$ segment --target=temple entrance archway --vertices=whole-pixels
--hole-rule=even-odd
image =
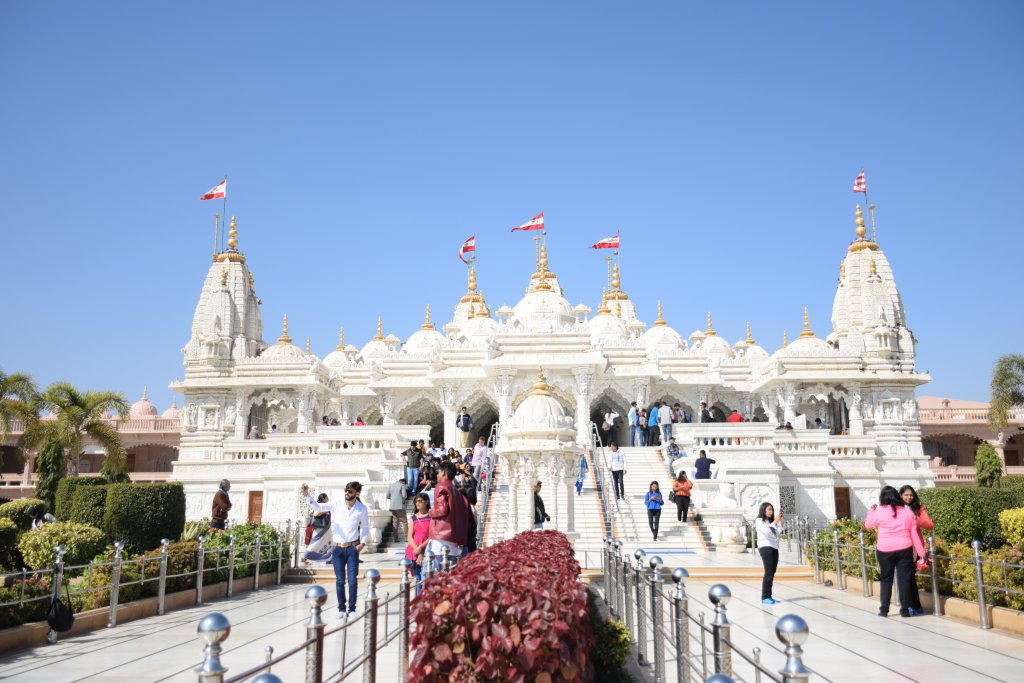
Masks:
[[[440,444],[444,439],[444,415],[440,404],[425,395],[419,395],[399,406],[396,412],[398,423],[404,425],[426,425],[430,426],[429,439],[436,444]]]

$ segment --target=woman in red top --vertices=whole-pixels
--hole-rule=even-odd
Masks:
[[[414,506],[415,510],[408,526],[407,545],[405,557],[413,563],[410,568],[415,584],[416,595],[418,596],[422,589],[422,576],[423,558],[428,539],[430,520],[428,512],[430,508],[430,500],[426,493],[418,493],[414,499]]]

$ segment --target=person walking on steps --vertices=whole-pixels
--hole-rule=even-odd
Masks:
[[[878,528],[876,551],[880,572],[880,601],[879,616],[888,617],[894,577],[897,583],[901,600],[900,617],[907,617],[924,615],[915,579],[915,557],[924,559],[927,555],[922,542],[917,520],[911,508],[907,507],[895,488],[886,486],[881,489],[878,504],[872,506],[865,519],[864,524],[865,529]]]
[[[685,472],[681,470],[672,484],[672,491],[674,495],[674,499],[677,509],[677,522],[681,522],[685,524],[688,522],[688,510],[691,498],[692,483],[688,478]]]
[[[332,539],[331,558],[336,578],[336,590],[339,610],[338,619],[344,618],[346,614],[353,615],[357,608],[357,581],[359,558],[359,553],[365,548],[369,533],[368,511],[364,504],[358,500],[361,490],[361,484],[357,481],[352,481],[345,485],[344,502],[317,502],[309,494],[309,487],[304,483],[299,490],[306,498],[314,512],[331,512]],[[346,601],[345,584],[347,579],[348,585],[348,593]]]
[[[540,495],[541,483],[538,479],[535,483],[533,491],[534,505],[534,529],[542,530],[544,522],[550,522],[550,517],[546,512],[543,500]]]
[[[616,501],[624,497],[624,489],[625,459],[616,442],[612,441],[610,445],[609,462],[609,467],[612,477],[613,489]]]
[[[657,481],[652,481],[645,496],[645,505],[647,511],[649,526],[652,532],[654,541],[658,540],[661,511],[663,504],[663,500],[659,485]]]
[[[764,568],[761,593],[761,602],[765,605],[771,605],[781,602],[772,596],[774,578],[779,560],[779,540],[778,535],[781,531],[784,523],[784,513],[781,509],[776,519],[773,505],[769,502],[761,503],[755,523],[758,551],[761,557]]]

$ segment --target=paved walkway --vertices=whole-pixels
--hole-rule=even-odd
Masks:
[[[785,661],[773,627],[783,614],[796,613],[808,622],[811,634],[804,648],[804,661],[819,681],[922,681],[1020,681],[1024,675],[1024,639],[1001,632],[983,631],[976,626],[931,616],[904,619],[894,615],[885,620],[876,616],[877,602],[854,591],[841,592],[805,581],[776,582],[776,596],[784,602],[771,608],[760,605],[758,580],[731,579],[724,581],[734,593],[728,608],[734,642],[749,654],[755,646],[762,649],[762,660],[774,671]],[[266,645],[272,645],[279,654],[303,641],[308,609],[303,597],[307,585],[284,585],[213,603],[70,638],[55,645],[20,651],[0,658],[0,678],[21,681],[195,681],[203,649],[195,633],[199,618],[212,611],[227,615],[233,631],[224,644],[222,659],[231,676],[264,660]],[[678,564],[665,558],[668,564],[690,566],[744,566],[751,559],[715,554],[704,556],[682,556]],[[692,613],[705,612],[709,621],[713,611],[706,595],[711,582],[693,580],[688,586]],[[397,647],[394,642],[378,656],[378,681],[398,681]],[[300,653],[273,670],[286,681],[301,680],[305,657]],[[337,670],[342,654],[339,634],[326,639],[325,673]],[[361,621],[351,626],[346,649],[349,663],[360,655],[363,635]],[[334,591],[331,586],[325,612],[328,629],[336,628]],[[750,668],[734,655],[735,673],[744,680],[754,681]],[[388,612],[389,629],[394,630],[397,623],[397,600]],[[379,596],[395,591],[397,584],[381,582]],[[668,649],[668,681],[675,681],[674,662]],[[361,680],[360,671],[348,680]]]

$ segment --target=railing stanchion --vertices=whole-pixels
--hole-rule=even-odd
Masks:
[[[114,543],[114,552],[110,593],[110,601],[107,628],[111,628],[117,625],[117,611],[119,595],[123,545],[119,540]]]
[[[983,562],[981,555],[981,542],[978,540],[973,540],[971,544],[974,551],[975,576],[979,610],[980,628],[985,629],[991,628],[988,618],[986,600],[984,590]]]
[[[819,553],[818,533],[812,529],[811,532],[811,539],[813,544],[814,556],[815,584],[821,584],[822,582]]]
[[[261,547],[262,536],[260,532],[255,533],[255,549],[254,572],[253,592],[259,591],[260,569]]]
[[[277,585],[282,585],[282,566],[284,546],[284,539],[288,537],[288,535],[290,524],[290,519],[283,534],[279,532],[278,534],[277,553]]]
[[[195,605],[200,607],[203,603],[203,581],[205,557],[205,537],[200,535],[197,556],[196,583],[196,594]]]
[[[422,579],[424,583],[435,575],[436,571],[435,565],[436,555],[429,549],[424,552],[424,560],[422,568]]]
[[[798,616],[790,614],[780,618],[776,625],[775,630],[777,637],[784,646],[786,662],[783,668],[778,672],[782,675],[783,683],[796,683],[809,680],[811,672],[805,666],[802,661],[802,646],[806,641],[809,635],[809,629],[805,620]]]
[[[233,534],[229,536],[227,577],[226,592],[227,597],[233,597],[233,586],[236,548],[236,538]]]
[[[627,630],[632,638],[635,631],[635,622],[632,596],[634,593],[631,586],[633,573],[630,566],[627,558],[623,563],[622,584],[619,589],[622,593],[624,597],[624,613]]]
[[[409,621],[410,583],[410,569],[413,563],[406,558],[402,558],[399,562],[402,574],[399,590],[399,631],[398,635],[399,667],[400,679],[404,681],[407,677],[409,665]],[[389,635],[385,631],[385,638]]]
[[[835,585],[837,590],[844,590],[844,586],[840,551],[839,536],[838,529],[833,532],[834,545],[833,543],[834,551],[835,568],[836,576],[836,583]]]
[[[307,589],[304,596],[310,608],[310,618],[306,625],[306,639],[311,641],[306,647],[305,670],[305,683],[320,683],[323,679],[324,623],[322,619],[322,607],[327,599],[327,591],[321,585],[314,585]]]
[[[613,553],[612,580],[612,592],[613,600],[611,608],[612,614],[618,619],[622,618],[623,608],[623,596],[620,583],[620,578],[624,570],[624,563],[628,563],[628,558],[624,558],[622,554],[622,541],[616,540],[612,543]]]
[[[862,584],[863,595],[867,598],[870,594],[868,582],[867,564],[865,538],[865,534],[862,530],[858,535],[860,557]]]
[[[796,523],[797,545],[798,565],[802,566],[804,562],[803,553],[803,527],[801,519],[798,515],[796,518]]]
[[[611,582],[611,538],[607,536],[603,538],[603,546],[602,557],[604,580],[604,597],[606,604],[610,608],[612,603]]]
[[[66,548],[63,544],[56,547],[56,556],[53,571],[53,585],[51,597],[51,602],[58,599],[63,582],[64,556],[66,552]],[[55,644],[58,639],[58,633],[51,628],[48,632],[46,641],[50,644]],[[22,589],[22,602],[24,598],[24,592],[25,582],[23,568]]]
[[[634,571],[634,580],[637,617],[636,623],[637,660],[640,665],[647,663],[645,623],[643,615],[644,604],[643,593],[643,585],[644,581],[642,576],[644,559],[646,555],[645,551],[641,549],[637,549],[634,554],[636,561],[636,565]]]
[[[446,545],[442,550],[441,571],[446,573],[450,571],[451,567],[451,555],[450,550]]]
[[[225,641],[230,634],[231,626],[227,617],[219,613],[211,613],[202,618],[197,627],[199,637],[204,646],[204,660],[197,670],[199,683],[222,683],[227,669],[222,664],[220,660],[222,649],[221,643]]]
[[[937,557],[935,539],[934,535],[928,536],[929,554],[931,562],[930,572],[933,603],[933,614],[936,616],[943,616],[943,607],[940,599],[938,575]]]
[[[157,615],[165,615],[166,584],[168,569],[168,553],[169,539],[163,538],[161,541],[161,548],[158,585],[158,596]]]
[[[661,569],[663,562],[659,556],[654,556],[649,559],[650,603],[653,643],[654,677],[655,683],[664,683],[665,679],[663,607],[660,589],[661,585]]]
[[[720,673],[728,675],[732,675],[731,649],[728,643],[731,632],[731,625],[728,619],[726,607],[731,598],[731,591],[723,584],[715,584],[709,590],[708,596],[714,607],[715,614],[712,623],[712,642],[714,654],[714,665],[715,673]]]
[[[370,568],[365,572],[364,578],[369,585],[366,601],[366,622],[364,626],[364,654],[367,658],[363,665],[363,683],[376,683],[377,629],[379,599],[376,592],[376,587],[380,580],[380,574],[378,570]]]
[[[685,585],[688,578],[688,571],[680,567],[673,570],[672,579],[676,586],[674,601],[675,642],[678,683],[690,683],[690,670],[688,665],[689,651],[689,638],[688,597],[685,590]]]

